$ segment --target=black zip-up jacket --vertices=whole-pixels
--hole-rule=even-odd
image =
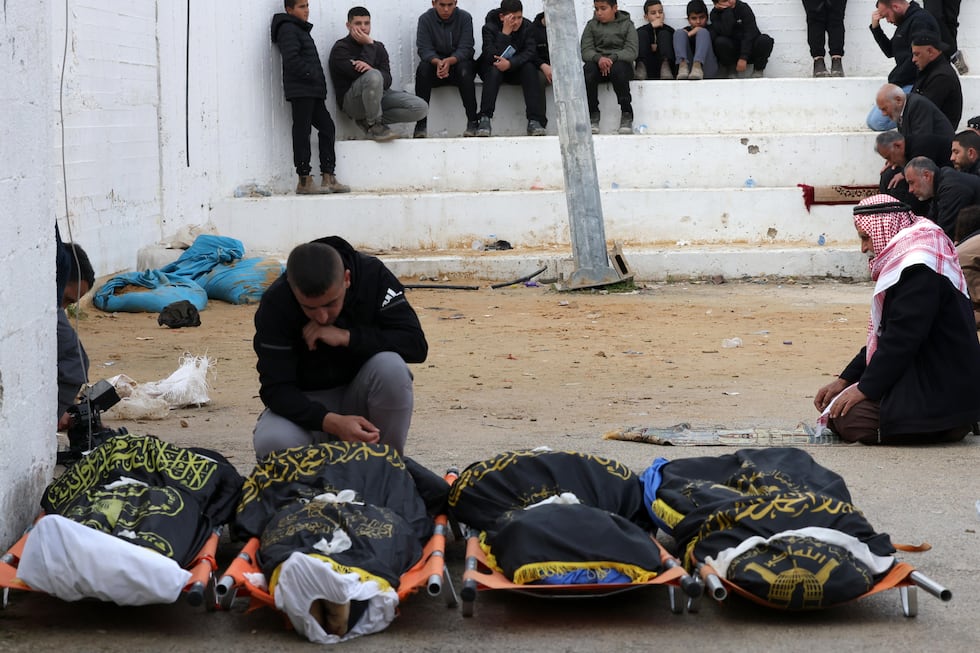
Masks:
[[[271,39],[279,48],[282,58],[284,96],[288,100],[299,98],[326,98],[327,92],[326,80],[314,40],[311,35],[312,24],[285,13],[278,13],[273,16],[271,26]]]
[[[482,46],[481,65],[488,66],[494,62],[494,56],[500,56],[509,44],[516,50],[515,54],[509,58],[513,71],[527,63],[535,64],[537,55],[532,25],[528,19],[524,18],[519,29],[507,35],[503,35],[499,9],[491,9],[486,16],[485,23],[482,29]]]
[[[344,96],[353,84],[353,82],[363,74],[355,70],[352,62],[356,60],[364,61],[382,74],[384,81],[383,85],[384,89],[389,89],[392,83],[389,56],[384,45],[379,41],[375,41],[371,44],[365,45],[360,44],[349,35],[337,41],[331,50],[328,64],[338,102],[342,105]]]
[[[535,65],[539,67],[543,64],[550,64],[550,56],[547,32],[544,22],[544,12],[537,14],[532,22],[532,27],[535,43],[536,56]]]
[[[912,84],[915,80],[917,69],[912,61],[911,46],[913,37],[923,32],[930,32],[938,36],[939,28],[934,17],[927,11],[923,10],[916,2],[911,1],[904,16],[897,26],[891,40],[886,36],[880,25],[876,28],[870,27],[873,35],[881,50],[887,57],[894,58],[895,66],[889,74],[886,81],[902,87]]]
[[[946,57],[941,54],[917,74],[913,86],[912,92],[925,96],[932,101],[949,120],[955,130],[962,116],[963,98],[961,84],[958,75]]]
[[[385,351],[397,352],[408,363],[422,363],[427,356],[428,346],[417,315],[406,299],[403,286],[379,259],[358,252],[342,238],[333,236],[315,240],[333,246],[341,254],[345,269],[350,270],[351,284],[346,293],[342,310],[334,324],[350,332],[349,347],[331,347],[320,341],[312,352],[308,349],[303,339],[302,328],[309,322],[293,293],[284,274],[271,285],[264,294],[254,317],[256,331],[253,344],[256,353],[262,402],[272,411],[310,430],[321,430],[323,417],[333,409],[306,398],[304,392],[334,388],[351,382],[364,363],[375,354]]]
[[[748,4],[738,1],[733,7],[720,10],[714,7],[709,13],[710,23],[708,28],[713,37],[716,35],[725,36],[739,42],[739,58],[747,60],[751,58],[752,47],[755,41],[761,34],[753,11]]]
[[[421,61],[428,63],[434,58],[444,59],[454,55],[459,61],[473,60],[475,50],[472,16],[467,12],[457,7],[448,20],[443,21],[433,7],[419,16],[416,40],[417,50]]]
[[[947,278],[920,264],[903,269],[899,282],[886,291],[877,349],[866,366],[864,347],[840,375],[845,380],[858,382],[858,387],[869,399],[880,402],[880,434],[882,442],[887,443],[890,435],[937,432],[977,422],[980,416],[980,349],[970,300],[953,286]]]
[[[934,187],[934,196],[927,216],[939,225],[952,240],[955,236],[956,224],[960,210],[968,206],[980,205],[980,177],[963,171],[958,171],[950,167],[943,167],[938,170],[933,181]]]

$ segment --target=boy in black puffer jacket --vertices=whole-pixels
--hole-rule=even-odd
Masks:
[[[338,182],[335,175],[336,157],[334,148],[335,126],[324,102],[327,94],[326,81],[314,40],[311,35],[312,25],[309,21],[309,0],[284,0],[285,13],[278,13],[273,16],[271,27],[271,39],[278,47],[282,56],[284,97],[291,103],[293,120],[292,139],[294,162],[299,179],[296,194],[348,193],[351,188]],[[312,127],[317,127],[320,165],[322,177],[320,185],[315,185],[311,175],[311,150],[309,138]]]

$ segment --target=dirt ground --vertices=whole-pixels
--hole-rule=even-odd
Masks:
[[[682,421],[700,425],[792,427],[815,418],[811,397],[863,345],[870,289],[866,283],[757,281],[719,284],[643,284],[630,293],[575,292],[562,294],[543,286],[470,291],[413,289],[407,293],[421,320],[430,346],[427,362],[414,366],[416,410],[406,452],[433,466],[465,464],[508,448],[533,446],[559,438],[569,446],[589,451],[603,432],[625,426],[668,426]],[[173,411],[168,419],[138,423],[114,420],[111,410],[104,415],[107,425],[160,436],[177,444],[208,446],[226,454],[246,473],[251,465],[250,430],[261,408],[252,342],[254,306],[237,306],[212,301],[202,315],[202,327],[173,330],[156,325],[156,314],[109,314],[86,307],[78,327],[91,360],[91,380],[125,374],[139,382],[162,380],[176,369],[183,352],[213,358],[210,405]],[[724,341],[738,338],[742,346],[726,347]]]
[[[405,452],[435,471],[466,465],[505,450],[543,445],[609,456],[640,472],[656,457],[717,456],[731,451],[720,447],[669,447],[601,439],[604,432],[628,426],[755,426],[792,428],[816,418],[812,395],[847,363],[864,342],[871,289],[869,283],[760,281],[648,284],[631,293],[558,293],[543,287],[516,286],[498,290],[408,290],[431,345],[427,362],[414,366],[416,411]],[[540,601],[505,593],[481,593],[474,619],[464,619],[438,599],[414,595],[402,607],[402,614],[385,632],[340,645],[355,651],[458,651],[471,649],[548,652],[623,650],[775,651],[807,649],[812,651],[977,650],[980,638],[975,619],[980,603],[976,465],[979,437],[959,444],[922,448],[879,448],[856,445],[808,448],[817,461],[844,475],[855,501],[879,531],[890,533],[896,542],[932,542],[933,550],[909,561],[953,590],[954,600],[945,604],[920,592],[918,619],[902,617],[897,592],[883,593],[839,609],[801,615],[762,611],[746,602],[706,603],[699,614],[671,615],[662,588],[587,602]],[[254,307],[212,303],[202,314],[201,327],[169,331],[150,314],[104,314],[88,306],[78,327],[90,357],[92,381],[122,373],[140,382],[161,380],[175,370],[184,351],[214,359],[210,405],[173,411],[166,419],[139,423],[104,418],[108,426],[157,435],[176,444],[206,446],[226,454],[244,474],[252,467],[251,429],[261,408],[252,344]],[[249,613],[238,603],[230,613],[209,614],[183,604],[146,608],[123,608],[95,603],[65,604],[49,597],[16,595],[0,614],[0,651],[211,651],[217,646],[239,650],[311,650],[309,643],[282,627],[282,620],[269,611]],[[462,543],[452,542],[446,558],[457,588],[463,567]],[[219,565],[226,565],[236,551],[227,543],[219,553]],[[740,338],[741,347],[724,347],[723,340]]]

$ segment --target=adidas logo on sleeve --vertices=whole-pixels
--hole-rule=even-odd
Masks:
[[[386,293],[385,297],[382,303],[381,308],[383,309],[387,307],[395,300],[399,297],[404,298],[404,293],[401,291],[397,291],[393,289],[389,288]]]

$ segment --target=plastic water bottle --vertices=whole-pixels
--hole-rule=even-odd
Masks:
[[[745,180],[745,187],[748,188],[754,188],[756,184],[755,180],[751,177],[750,177]]]
[[[819,246],[824,246],[826,243],[826,238],[825,234],[821,233],[818,237],[817,242]]]
[[[634,128],[634,133],[640,135],[646,134],[648,129],[647,125],[645,124],[641,124],[635,127]]]
[[[616,182],[612,182],[611,187],[611,189],[619,189],[619,184]]]

